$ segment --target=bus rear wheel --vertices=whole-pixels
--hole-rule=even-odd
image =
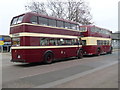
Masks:
[[[83,57],[83,51],[81,50],[79,50],[77,57],[78,59],[82,59]]]
[[[108,54],[112,54],[112,47],[111,47],[109,52],[108,53]]]
[[[101,52],[101,49],[99,47],[97,50],[97,54],[95,55],[100,56]]]
[[[51,53],[46,53],[44,57],[44,63],[49,64],[51,64],[52,63],[54,58],[53,59],[53,54]]]

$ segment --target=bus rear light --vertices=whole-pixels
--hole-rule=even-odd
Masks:
[[[21,58],[21,56],[19,55],[17,55],[17,58]]]

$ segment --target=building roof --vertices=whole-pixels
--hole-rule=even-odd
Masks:
[[[116,33],[112,33],[112,39],[120,40],[120,32],[114,32]]]

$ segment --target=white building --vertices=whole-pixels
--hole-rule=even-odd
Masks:
[[[120,31],[117,32],[113,33],[112,34],[112,44],[113,48],[119,48],[120,50]]]

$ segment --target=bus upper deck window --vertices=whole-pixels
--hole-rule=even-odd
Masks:
[[[13,25],[21,23],[23,19],[24,15],[21,16],[13,18],[11,25]]]
[[[57,20],[57,27],[62,27],[63,29],[64,25],[63,21],[61,21]]]
[[[33,16],[30,20],[31,23],[33,24],[37,24],[37,16]]]
[[[76,30],[77,29],[76,26],[77,28],[76,24],[71,24],[71,29],[72,29]]]
[[[80,30],[79,25],[77,25],[76,29],[79,30]]]
[[[17,23],[21,23],[23,19],[24,16],[20,16],[19,18],[18,16],[18,20]]]
[[[49,26],[52,26],[56,27],[56,20],[49,19]]]
[[[70,29],[71,28],[70,23],[65,22],[65,27],[66,29]]]
[[[86,32],[87,31],[87,27],[80,27],[80,31],[82,32]]]
[[[42,25],[46,25],[47,27],[48,23],[48,19],[43,17],[39,17],[39,24]]]
[[[17,24],[17,22],[18,18],[14,18],[12,22],[12,25]]]

